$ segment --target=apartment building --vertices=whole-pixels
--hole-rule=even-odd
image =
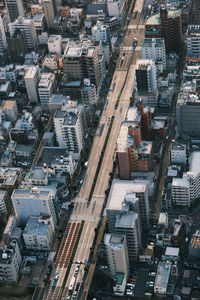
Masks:
[[[151,59],[156,63],[157,67],[157,71],[160,71],[159,73],[166,69],[166,57],[165,44],[165,40],[162,38],[145,38],[145,39],[142,45],[142,59]],[[160,61],[162,65],[162,69],[160,70],[159,69],[159,65]]]
[[[192,58],[197,58],[199,57],[200,49],[200,25],[189,25],[187,29],[186,36],[187,52],[189,57]]]
[[[34,187],[28,187],[24,189],[15,189],[12,194],[11,198],[16,216],[20,225],[24,226],[30,216],[35,216],[46,215],[52,217],[52,223],[55,228],[57,221],[56,211],[58,208],[57,190],[52,187],[46,187],[36,186]]]
[[[153,60],[151,59],[138,59],[136,63],[135,76],[136,87],[137,93],[144,93],[155,92],[157,89],[157,71],[156,66]]]
[[[5,3],[8,11],[9,17],[11,22],[15,21],[19,16],[24,17],[24,13],[23,2],[22,0],[5,0]]]
[[[38,103],[39,101],[38,88],[38,84],[40,76],[39,69],[38,67],[32,66],[34,67],[30,67],[26,73],[24,78],[25,80],[26,89],[27,93],[30,103]]]
[[[62,52],[62,39],[61,35],[50,35],[50,37],[49,37],[47,45],[48,45],[48,50],[50,54],[61,54]]]
[[[86,131],[85,117],[84,106],[79,104],[75,101],[70,101],[61,108],[61,110],[56,110],[54,117],[54,127],[57,141],[60,147],[65,148],[71,154],[74,159],[79,159],[81,150],[82,150],[84,143],[84,139]]]
[[[171,155],[171,163],[176,163],[174,164],[179,163],[186,164],[186,158],[187,160],[186,151],[186,145],[184,144],[182,144],[175,142],[173,143],[172,144],[170,153]]]
[[[52,73],[44,73],[40,75],[42,76],[41,77],[38,86],[38,91],[41,105],[44,106],[48,106],[49,104],[50,99],[53,93],[54,88],[55,84],[55,75]]]

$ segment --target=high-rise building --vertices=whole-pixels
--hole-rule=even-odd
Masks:
[[[62,107],[61,110],[57,110],[54,116],[54,125],[56,136],[57,141],[60,147],[65,148],[71,154],[74,159],[78,159],[80,157],[80,153],[83,147],[84,143],[85,132],[86,132],[84,105],[79,104],[75,101],[70,101]]]
[[[0,56],[3,56],[4,54],[4,52],[7,47],[7,42],[5,33],[3,21],[1,15],[0,17]]]
[[[187,31],[186,35],[187,51],[189,57],[194,58],[198,58],[200,53],[200,25],[189,25]]]
[[[41,78],[38,85],[38,90],[40,101],[42,106],[48,106],[49,102],[50,99],[53,93],[54,86],[55,82],[55,75],[52,73],[43,73],[41,76]]]
[[[54,0],[42,0],[44,14],[45,14],[46,23],[48,28],[54,28],[55,26],[54,19],[56,15],[56,4]]]
[[[39,101],[38,89],[39,75],[39,68],[34,66],[29,68],[25,75],[25,79],[26,89],[30,103],[38,103]]]
[[[182,136],[182,137],[186,136],[188,138],[196,137],[200,138],[200,130],[199,132],[200,124],[200,104],[199,97],[197,94],[183,93],[179,93],[177,101],[176,110],[176,115],[177,129],[178,135]]]
[[[21,31],[18,29],[17,28],[12,36],[12,37],[7,38],[9,55],[12,61],[13,62],[23,64],[24,62],[24,58],[27,51],[27,47],[26,42],[25,32]]]
[[[19,16],[22,17],[24,17],[24,13],[23,2],[22,0],[5,0],[6,6],[7,7],[10,19],[11,22],[15,21]]]
[[[147,59],[138,59],[136,63],[136,69],[135,73],[136,79],[136,88],[138,93],[144,93],[155,92],[157,89],[157,71],[156,66],[153,60]]]
[[[162,38],[145,38],[145,39],[142,45],[142,59],[151,59],[156,63],[157,69],[157,70],[162,72],[163,70],[164,69],[166,69],[166,57],[165,44],[165,40]],[[161,62],[163,69],[162,67],[162,70],[159,70],[160,62]]]
[[[132,211],[130,212],[125,214],[121,214],[116,217],[115,230],[118,233],[126,236],[128,252],[129,261],[130,263],[130,267],[133,268],[134,261],[136,261],[138,257],[139,252],[141,248],[141,234],[140,221],[138,213]]]
[[[122,213],[125,213],[130,211],[135,211],[139,215],[141,226],[141,228],[144,232],[149,226],[149,202],[148,185],[145,180],[140,180],[140,182],[131,181],[127,180],[114,180],[112,184],[107,204],[106,211],[108,219],[108,226],[109,232],[114,232],[115,230],[116,217]]]
[[[0,272],[1,282],[5,284],[5,283],[16,282],[18,278],[18,275],[22,259],[17,241],[12,241],[10,244],[6,245],[0,247]]]
[[[110,234],[111,233],[106,233],[104,236],[104,243],[106,247],[106,251],[109,268],[109,271],[113,277],[114,278],[117,273],[122,273],[127,277],[129,273],[129,261],[127,245],[126,237],[127,236],[114,233]]]
[[[174,164],[179,163],[186,164],[187,155],[186,154],[186,145],[184,144],[179,143],[175,142],[173,144],[172,142],[170,154],[171,154],[171,163]]]
[[[12,202],[16,216],[20,225],[24,226],[30,216],[37,216],[44,215],[52,217],[52,221],[55,228],[57,221],[56,211],[58,203],[57,194],[57,190],[52,187],[48,187],[34,186],[36,187],[21,189],[15,189],[11,196]]]
[[[37,37],[33,21],[31,20],[33,19],[18,17],[14,22],[9,24],[9,29],[11,37],[14,35],[15,31],[15,30],[19,30],[23,32],[26,42],[27,49],[28,48],[32,50],[36,46],[37,42]]]

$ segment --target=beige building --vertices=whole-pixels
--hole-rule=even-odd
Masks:
[[[6,117],[9,121],[14,122],[17,120],[18,114],[18,110],[16,102],[11,100],[6,100],[2,102],[2,112]]]

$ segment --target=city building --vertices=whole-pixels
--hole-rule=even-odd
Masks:
[[[148,38],[164,38],[165,40],[166,52],[175,52],[179,53],[181,51],[183,42],[182,31],[181,9],[177,9],[171,8],[167,9],[165,5],[161,5],[160,8],[160,12],[155,14],[152,14],[147,20],[147,21],[145,25],[145,37]]]
[[[0,190],[0,215],[6,215],[7,213],[7,208],[6,203],[8,199],[8,195],[6,191],[2,190]]]
[[[154,293],[157,295],[166,295],[169,278],[171,269],[171,264],[166,262],[159,262],[156,276],[155,280],[154,289]]]
[[[12,37],[8,37],[7,39],[9,55],[12,61],[12,62],[16,63],[20,63],[20,64],[24,63],[24,57],[26,53],[27,49],[26,39],[25,36],[25,32],[22,31],[18,29],[16,29],[13,34]]]
[[[39,68],[34,66],[29,68],[25,75],[25,82],[27,94],[29,99],[30,103],[38,103],[39,101],[38,88],[38,84],[40,75],[39,72]]]
[[[84,143],[84,139],[86,131],[85,123],[85,114],[83,105],[79,104],[75,101],[70,101],[62,106],[61,110],[56,110],[54,117],[54,125],[56,137],[58,143],[60,147],[65,148],[71,154],[74,159],[79,159],[81,150],[82,150]]]
[[[174,204],[180,206],[187,206],[189,207],[194,200],[199,197],[200,193],[200,172],[199,163],[198,163],[200,159],[200,152],[196,151],[195,151],[191,153],[189,161],[189,171],[185,173],[184,171],[182,178],[173,178],[172,185],[172,199]]]
[[[12,201],[16,217],[21,226],[24,226],[30,216],[37,216],[44,215],[51,216],[53,225],[55,227],[57,222],[56,209],[58,205],[57,193],[56,188],[50,187],[46,187],[36,186],[31,188],[17,189],[14,190],[11,196]]]
[[[126,236],[114,233],[106,233],[104,236],[104,244],[106,248],[106,251],[109,268],[109,271],[113,278],[114,278],[117,273],[122,273],[125,275],[126,279],[129,273],[129,260],[128,253]]]
[[[123,214],[119,214],[116,218],[115,227],[115,231],[118,233],[126,236],[128,252],[128,254],[130,265],[131,270],[134,266],[134,262],[137,261],[140,249],[141,249],[141,234],[140,221],[138,213],[131,211],[129,213]]]
[[[200,231],[198,230],[197,229],[195,234],[193,234],[193,235],[189,245],[189,256],[195,258],[195,259],[199,259],[200,257]]]
[[[189,57],[192,58],[197,58],[199,57],[200,49],[200,25],[189,25],[187,29],[186,36],[187,52]]]
[[[56,12],[55,1],[53,0],[42,0],[43,11],[45,16],[47,27],[50,29],[55,27],[54,18],[55,20]]]
[[[186,227],[184,223],[179,219],[175,219],[174,222],[174,229],[173,233],[171,237],[171,242],[174,247],[178,247],[181,248],[183,242],[185,237],[186,231]]]
[[[92,27],[92,40],[95,42],[106,42],[104,43],[109,42],[110,44],[110,31],[109,26],[108,26],[104,24],[99,21],[97,21],[97,24]]]
[[[51,73],[42,73],[41,76],[38,86],[38,91],[41,105],[44,106],[48,106],[51,96],[52,96],[55,83],[55,75]]]
[[[3,21],[1,15],[0,18],[0,56],[3,56],[5,51],[7,48],[7,42],[5,32]]]
[[[58,62],[58,57],[55,55],[51,54],[47,54],[44,58],[43,62],[42,63],[42,67],[44,70],[51,71],[53,72],[58,70],[58,66],[59,66],[58,64],[59,60]]]
[[[54,231],[54,230],[50,216],[41,216],[37,217],[33,216],[30,216],[23,231],[23,237],[26,249],[43,250],[50,250],[51,248]]]
[[[126,180],[113,180],[107,204],[106,211],[108,219],[108,226],[109,232],[115,232],[115,225],[117,216],[124,212],[129,212],[129,208],[139,214],[139,216],[141,223],[141,228],[144,232],[149,226],[149,206],[148,189],[148,185],[145,180],[141,180],[138,182]]]
[[[8,100],[6,100],[2,102],[2,112],[5,116],[8,121],[15,122],[17,120],[18,114],[18,110],[16,101]]]
[[[199,98],[197,94],[189,93],[179,93],[177,101],[176,111],[177,129],[179,135],[184,137],[185,135],[187,138],[196,137],[200,137],[199,127],[200,125],[199,114],[200,116],[200,103]]]
[[[16,20],[9,24],[9,29],[11,37],[13,37],[15,30],[19,30],[23,32],[26,43],[27,48],[32,50],[32,49],[36,47],[37,41],[37,37],[33,21],[29,18],[25,18],[19,17]]]
[[[125,11],[125,2],[122,0],[107,0],[107,5],[108,15],[111,17],[115,17],[120,20],[123,18],[123,15]]]
[[[61,35],[50,35],[50,37],[49,37],[47,45],[48,45],[48,50],[50,54],[61,54],[62,52],[62,39]]]
[[[145,39],[142,45],[142,54],[141,58],[144,59],[152,59],[156,64],[158,73],[162,73],[165,68],[166,70],[166,59],[165,44],[165,40],[162,38],[145,38]],[[161,61],[162,67],[163,68],[159,69],[160,63]]]
[[[86,78],[84,80],[83,78],[83,83],[80,91],[81,93],[81,99],[84,104],[89,104],[91,105],[96,104],[98,99],[95,85],[90,82],[90,79]]]
[[[124,274],[125,273],[117,273],[115,276],[114,280],[115,284],[113,287],[114,294],[118,296],[123,296],[126,288],[126,282],[127,284],[126,277]]]
[[[45,30],[45,17],[43,13],[41,11],[40,13],[36,13],[33,17],[33,22],[37,35],[38,35],[43,31]]]
[[[186,158],[187,160],[186,151],[186,146],[185,144],[181,144],[176,142],[173,142],[171,148],[170,155],[171,153],[171,163],[176,163],[174,164],[179,163],[186,164]]]
[[[136,63],[135,76],[136,85],[136,89],[137,93],[144,93],[155,92],[157,89],[157,71],[156,66],[153,60],[151,59],[138,59]]]
[[[11,22],[15,21],[20,15],[20,17],[24,17],[24,13],[23,2],[22,0],[5,0],[5,2],[9,15],[10,20]]]

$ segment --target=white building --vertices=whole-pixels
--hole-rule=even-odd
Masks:
[[[90,78],[89,80],[88,78],[83,80],[83,85],[81,89],[82,102],[85,104],[89,104],[91,105],[96,104],[98,99],[96,91],[96,89],[95,85],[90,82]]]
[[[190,57],[197,58],[199,57],[200,49],[200,25],[189,25],[187,30],[186,37],[187,48],[188,56]]]
[[[138,212],[141,223],[141,229],[146,230],[149,226],[149,206],[148,189],[148,185],[146,181],[141,180],[138,182],[126,180],[114,180],[111,187],[106,209],[108,220],[108,227],[110,232],[113,232],[115,229],[115,224],[117,215],[130,211],[130,209],[136,212]]]
[[[9,15],[10,21],[12,22],[16,20],[19,16],[24,17],[24,13],[23,2],[22,0],[5,0],[6,5]]]
[[[22,260],[18,244],[16,241],[12,241],[11,243],[0,248],[0,274],[1,282],[4,283],[16,282],[18,278],[18,274],[19,270]]]
[[[79,159],[81,150],[82,150],[84,143],[85,132],[84,119],[84,105],[78,105],[76,101],[70,101],[66,104],[64,104],[61,110],[57,110],[54,116],[54,125],[56,137],[58,143],[61,148],[65,148],[71,154],[74,159]]]
[[[57,199],[57,192],[55,188],[51,187],[46,187],[36,186],[32,188],[18,189],[14,190],[11,196],[12,201],[16,216],[19,222],[22,226],[26,224],[28,218],[31,216],[47,215],[52,217],[54,227],[56,226],[57,220],[55,209],[57,205],[58,200]]]
[[[31,216],[28,220],[24,229],[23,233],[23,237],[25,245],[27,249],[44,250],[50,250],[51,248],[52,241],[54,232],[54,227],[53,229],[51,218],[48,216],[41,216],[37,217]]]
[[[25,36],[26,44],[29,49],[32,49],[36,47],[37,41],[37,37],[33,21],[29,18],[25,18],[19,17],[14,22],[9,24],[9,29],[11,37],[12,37],[14,33],[17,29],[23,32]]]
[[[186,164],[186,145],[184,144],[182,144],[175,142],[173,144],[172,142],[171,153],[171,162],[174,163],[181,163]]]
[[[121,214],[116,217],[115,227],[115,231],[118,233],[126,236],[128,251],[128,255],[131,266],[131,269],[133,266],[135,261],[137,261],[140,249],[141,249],[141,234],[140,221],[138,213],[132,211],[130,212],[125,214]]]
[[[123,12],[125,5],[125,1],[121,0],[107,0],[107,5],[108,13],[110,17],[116,17],[117,19],[121,19],[123,16]]]
[[[1,15],[0,18],[0,56],[4,55],[4,52],[7,47],[7,42],[5,33],[3,21]]]
[[[155,63],[152,59],[137,59],[136,65],[135,74],[136,89],[138,93],[156,92],[157,90],[157,69]]]
[[[7,201],[7,192],[3,190],[0,190],[0,214],[7,214],[6,199]]]
[[[162,72],[164,68],[165,70],[166,68],[166,55],[165,46],[165,42],[163,38],[145,38],[145,39],[142,45],[142,59],[152,59],[156,64],[158,61],[162,62],[162,64],[163,68],[159,71]],[[161,64],[158,64],[157,69],[159,72],[158,67]]]
[[[97,21],[97,24],[92,27],[92,40],[95,42],[100,42],[98,41],[105,42],[110,42],[110,37],[109,26],[105,25],[99,21]]]
[[[106,247],[107,258],[109,267],[109,271],[113,277],[114,278],[117,273],[122,273],[125,275],[126,279],[129,273],[129,262],[127,245],[126,236],[124,235],[114,233],[110,234],[111,233],[106,233],[104,236],[104,243]]]
[[[58,68],[58,57],[55,55],[51,54],[47,54],[44,59],[42,63],[42,68],[52,71],[56,71]]]
[[[183,177],[181,178],[173,178],[172,185],[172,199],[174,203],[175,204],[179,206],[190,206],[193,200],[195,200],[200,194],[200,163],[199,165],[200,157],[200,152],[196,151],[191,153],[190,160],[189,159],[190,165],[189,170],[187,173],[183,173]]]
[[[30,67],[26,73],[24,78],[25,80],[26,89],[27,93],[30,103],[38,103],[39,101],[38,88],[39,76],[40,76],[39,72],[39,68],[34,66],[32,67]]]
[[[169,279],[171,267],[171,264],[166,262],[159,262],[156,277],[154,287],[154,293],[158,295],[165,295],[166,293]]]
[[[56,172],[67,173],[71,174],[70,175],[70,177],[72,177],[74,173],[76,164],[75,163],[75,162],[70,154],[66,154],[65,156],[57,157],[55,157],[53,161],[51,163],[51,167],[55,169]]]
[[[43,73],[41,76],[41,78],[38,85],[38,89],[40,100],[42,106],[48,106],[49,102],[50,99],[53,93],[53,91],[55,80],[55,75],[51,73]]]
[[[62,52],[62,39],[61,35],[51,35],[48,40],[48,50],[50,54],[61,54]]]

